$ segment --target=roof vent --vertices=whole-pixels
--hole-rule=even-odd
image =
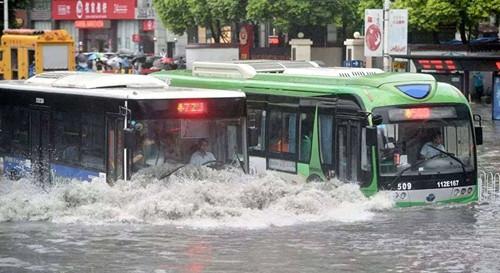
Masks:
[[[281,73],[289,68],[312,68],[319,67],[319,65],[311,61],[291,61],[269,60],[251,60],[247,61],[239,61],[217,62],[193,62],[192,72],[193,76],[217,77],[222,78],[231,78],[246,79],[253,78],[257,73],[268,72]]]
[[[283,71],[283,74],[295,75],[310,76],[322,76],[339,77],[346,78],[361,77],[374,74],[383,73],[382,69],[370,68],[361,68],[329,67],[330,68],[322,67],[315,68],[288,68]]]
[[[103,88],[123,87],[138,88],[163,88],[168,87],[167,83],[151,76],[140,75],[120,74],[92,73],[93,72],[47,72],[35,76],[25,81],[27,84],[36,85],[46,85],[54,87],[90,89]]]

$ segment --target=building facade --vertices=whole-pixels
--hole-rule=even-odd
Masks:
[[[154,53],[154,36],[155,16],[151,0],[52,0],[50,13],[52,22],[51,27],[56,28],[65,29],[71,34],[78,45],[80,50],[87,51],[115,51],[124,50],[136,52],[141,51],[145,53]],[[35,28],[47,26],[44,16],[34,16],[32,12],[33,25]],[[34,7],[41,6],[48,0],[34,0]]]

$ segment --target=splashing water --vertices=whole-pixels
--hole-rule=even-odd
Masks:
[[[235,227],[242,228],[262,228],[270,226],[283,226],[310,222],[329,221],[351,222],[371,220],[376,211],[392,207],[393,203],[387,194],[380,193],[371,198],[366,198],[360,191],[358,185],[341,183],[337,181],[310,183],[302,183],[284,177],[281,173],[267,172],[258,176],[246,175],[237,169],[219,170],[186,166],[164,179],[159,180],[168,168],[160,167],[150,168],[135,175],[131,181],[118,181],[112,187],[103,180],[96,179],[91,182],[72,181],[56,183],[45,190],[34,185],[27,178],[16,181],[0,180],[0,222],[11,221],[49,221],[57,223],[78,223],[95,224],[124,223],[165,224],[184,225],[200,228]]]

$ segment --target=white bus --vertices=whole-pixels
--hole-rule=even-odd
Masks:
[[[201,142],[213,156],[208,164],[221,165],[235,163],[247,171],[248,161],[246,137],[246,110],[244,93],[235,91],[219,91],[190,88],[169,87],[164,81],[149,76],[68,72],[49,72],[40,74],[24,81],[0,81],[0,173],[12,179],[31,176],[43,182],[49,182],[59,177],[89,181],[95,177],[105,178],[109,182],[121,179],[130,179],[133,174],[147,167],[170,163],[182,166],[188,163]]]

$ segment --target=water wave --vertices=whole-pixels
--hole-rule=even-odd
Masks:
[[[165,179],[157,179],[168,172],[168,168],[159,167],[146,170],[134,176],[131,181],[118,181],[112,187],[103,180],[96,179],[91,182],[72,181],[60,182],[45,188],[34,185],[28,178],[17,181],[0,180],[0,222],[13,221],[48,221],[58,223],[108,224],[113,223],[164,224],[183,225],[200,228],[235,227],[240,228],[262,228],[272,226],[284,226],[311,222],[332,221],[349,222],[371,220],[378,211],[392,207],[393,203],[388,195],[380,193],[371,198],[366,198],[360,191],[358,185],[341,183],[337,181],[305,183],[288,178],[281,173],[273,172],[257,175],[245,175],[239,169],[217,170],[206,168],[193,168],[188,166],[180,169]]]

